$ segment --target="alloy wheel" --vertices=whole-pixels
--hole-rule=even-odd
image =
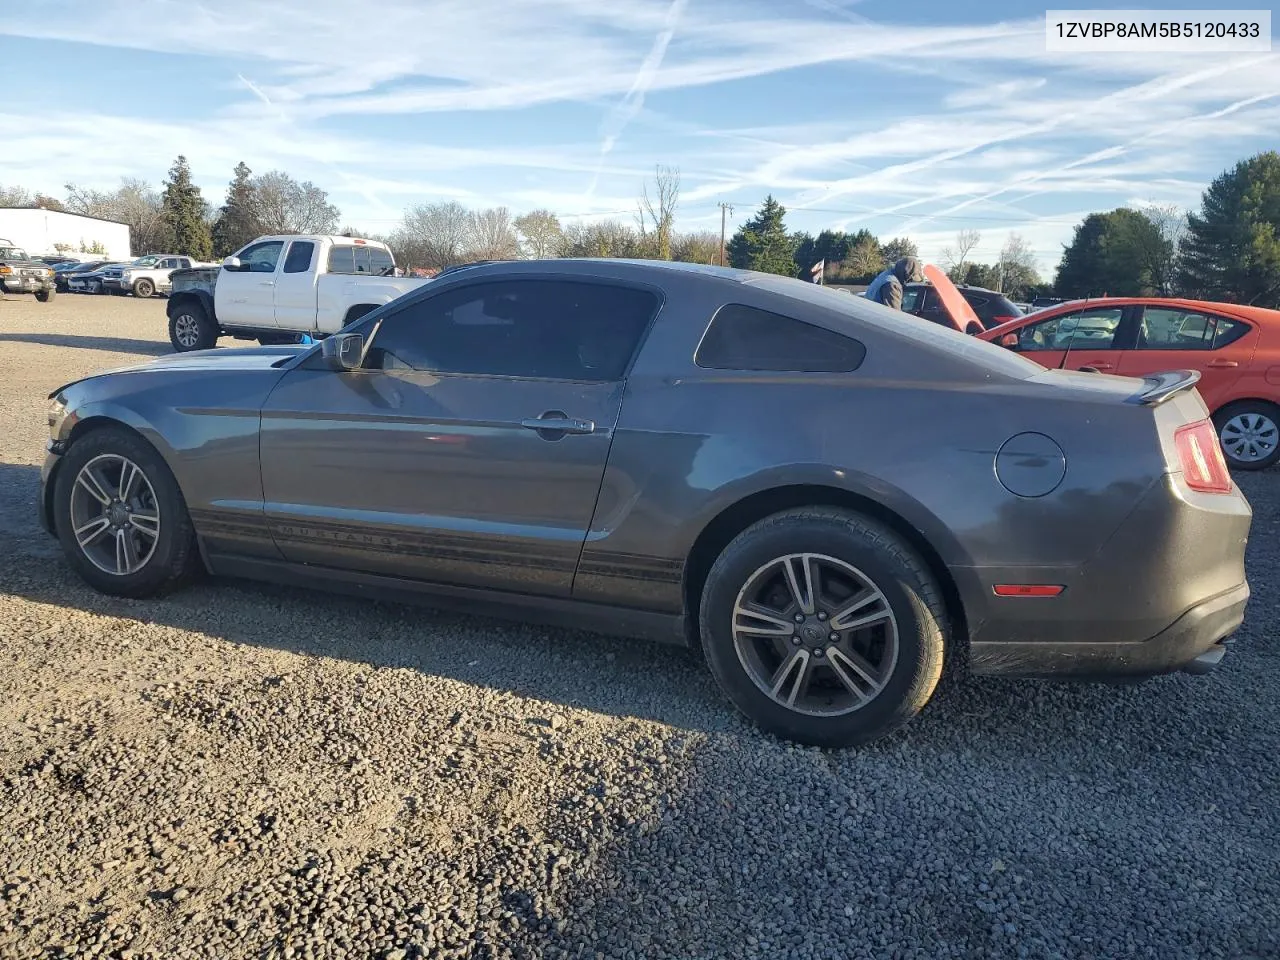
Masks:
[[[116,454],[102,454],[92,459],[80,469],[72,489],[70,508],[71,524],[77,544],[85,557],[103,572],[117,576],[126,576],[141,570],[151,558],[159,541],[160,527],[159,505],[152,485],[141,468],[127,458]]]
[[[195,317],[189,314],[181,314],[174,319],[174,336],[183,347],[192,348],[198,344],[200,336],[199,324]]]
[[[897,663],[899,644],[897,621],[883,592],[866,574],[846,562],[824,554],[802,553],[779,557],[760,567],[748,578],[734,602],[732,632],[735,651],[740,663],[757,687],[786,709],[813,716],[842,716],[870,704],[886,686]]]

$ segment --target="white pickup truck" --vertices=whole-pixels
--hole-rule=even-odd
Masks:
[[[174,271],[167,310],[171,343],[180,352],[212,348],[221,335],[273,344],[298,342],[303,335],[315,338],[328,336],[362,315],[430,281],[396,276],[394,258],[385,244],[346,236],[288,235],[260,237],[215,267]]]

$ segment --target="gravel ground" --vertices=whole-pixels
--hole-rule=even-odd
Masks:
[[[64,295],[48,306],[18,297],[0,303],[0,530],[0,854],[0,956],[199,957],[975,958],[1036,957],[1280,957],[1280,806],[1276,801],[1280,730],[1273,628],[1280,607],[1280,475],[1241,476],[1256,513],[1249,568],[1255,593],[1246,624],[1222,669],[1210,678],[1170,677],[1128,687],[974,681],[935,702],[907,731],[864,751],[833,754],[776,743],[739,720],[685,653],[644,644],[250,585],[206,582],[157,603],[100,597],[73,578],[34,520],[47,391],[80,373],[166,353],[163,302]]]

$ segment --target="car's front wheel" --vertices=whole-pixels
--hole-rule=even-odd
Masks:
[[[141,298],[148,298],[154,295],[155,291],[155,284],[149,279],[145,278],[141,278],[134,283],[133,288],[134,295]]]
[[[186,352],[213,348],[217,343],[218,330],[203,307],[198,302],[185,302],[171,309],[169,321],[169,332],[172,346],[179,352]]]
[[[57,534],[70,564],[91,586],[107,594],[143,598],[164,591],[194,572],[197,556],[194,531],[178,484],[160,455],[142,438],[122,428],[101,428],[74,442],[59,467],[54,492],[54,517]]]
[[[55,288],[51,288],[35,292],[35,299],[39,302],[48,302],[54,298],[55,294]]]
[[[1231,468],[1245,470],[1262,470],[1280,461],[1280,409],[1269,403],[1257,401],[1246,401],[1229,405],[1214,415],[1214,420],[1225,458]]]
[[[893,531],[861,515],[832,508],[805,508],[780,513],[756,523],[733,540],[714,563],[702,595],[699,626],[706,659],[716,679],[733,703],[760,727],[783,738],[824,747],[851,746],[881,737],[916,716],[934,692],[942,671],[947,619],[939,588],[920,557]]]

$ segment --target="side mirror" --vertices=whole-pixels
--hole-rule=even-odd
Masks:
[[[223,260],[222,265],[224,269],[231,271],[240,271],[242,268],[242,263],[238,257],[234,256],[228,256]]]
[[[341,373],[359,368],[362,357],[364,342],[362,334],[356,333],[334,334],[322,341],[321,354],[325,365],[330,369]]]
[[[1001,346],[1011,349],[1016,349],[1019,345],[1019,338],[1017,333],[1010,332],[1002,336],[999,342]]]

